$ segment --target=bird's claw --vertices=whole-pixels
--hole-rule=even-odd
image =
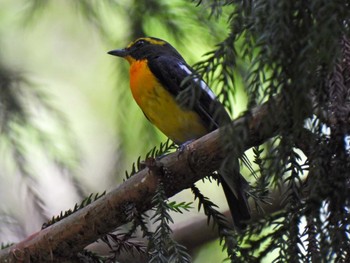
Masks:
[[[185,150],[188,145],[194,141],[194,139],[190,140],[189,140],[185,142],[178,147],[178,157],[180,157],[180,156]]]

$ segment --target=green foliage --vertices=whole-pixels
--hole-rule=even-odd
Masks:
[[[217,95],[222,101],[229,111],[229,112],[233,112],[233,106],[230,98],[235,96],[236,88],[234,84],[236,75],[234,70],[237,70],[236,52],[233,47],[234,41],[235,36],[231,34],[230,36],[226,38],[223,42],[217,44],[216,49],[205,54],[206,59],[195,64],[194,67],[199,74],[209,83],[211,84],[210,86],[217,91]]]
[[[179,213],[183,213],[183,210],[188,211],[192,208],[192,202],[187,202],[189,203],[183,202],[178,203],[174,201],[168,203],[169,209],[175,212]]]
[[[132,164],[131,172],[126,171],[125,174],[126,179],[130,178],[132,176],[145,167],[144,161],[140,160],[145,160],[149,158],[160,158],[164,155],[172,151],[177,148],[176,147],[174,143],[170,140],[168,139],[163,143],[162,141],[158,147],[156,146],[154,147],[146,153],[145,158],[141,158],[141,156],[139,156],[136,162]]]
[[[23,136],[23,129],[43,137],[46,138],[45,134],[32,122],[32,117],[25,101],[28,100],[35,100],[42,101],[43,95],[39,91],[34,88],[24,88],[30,86],[21,73],[0,64],[0,105],[1,109],[0,124],[1,130],[0,139],[7,152],[12,155],[14,164],[20,172],[23,178],[31,182],[27,184],[28,186],[28,192],[32,199],[37,210],[41,212],[44,201],[35,192],[33,186],[35,183],[34,176],[31,172],[27,161],[28,157],[22,136]],[[45,103],[41,106],[46,107]]]
[[[256,181],[254,187],[248,192],[252,197],[255,202],[255,209],[260,212],[258,213],[263,213],[263,209],[261,206],[262,203],[269,204],[271,204],[272,199],[268,197],[269,191],[269,184],[270,184],[268,175],[265,167],[266,165],[266,160],[263,156],[264,149],[258,146],[253,148],[254,158],[254,162],[258,167],[258,169],[259,173],[253,173],[255,176],[256,174],[255,179]]]
[[[191,257],[187,252],[185,247],[179,244],[174,240],[172,239],[170,235],[172,231],[168,223],[173,223],[173,220],[170,216],[169,211],[181,211],[181,207],[186,210],[188,209],[188,204],[175,204],[173,201],[171,205],[165,202],[167,198],[164,191],[162,183],[159,184],[156,194],[152,200],[152,204],[154,208],[155,212],[151,219],[153,222],[158,224],[154,233],[151,234],[149,242],[149,249],[150,257],[149,262],[155,263],[162,262],[191,262]]]
[[[246,241],[249,246],[249,251],[239,247],[242,255],[237,262],[258,261],[273,250],[278,249],[279,253],[275,261],[300,262],[318,262],[320,258],[325,261],[347,262],[349,255],[349,249],[344,247],[349,244],[349,177],[347,163],[349,163],[348,151],[344,142],[348,136],[349,126],[343,117],[349,113],[348,97],[350,87],[348,82],[349,48],[349,3],[314,1],[263,1],[243,1],[236,4],[230,20],[231,34],[221,43],[227,43],[225,48],[231,52],[219,53],[200,64],[208,67],[211,71],[222,66],[215,62],[225,58],[226,54],[233,54],[238,57],[231,60],[231,69],[235,66],[234,61],[245,60],[251,63],[245,74],[247,92],[252,106],[279,95],[281,102],[277,116],[276,108],[270,110],[271,119],[279,118],[280,126],[279,136],[274,139],[264,157],[261,150],[255,150],[255,162],[259,167],[260,173],[255,188],[266,194],[266,188],[270,185],[285,186],[282,200],[286,211],[273,218],[267,218],[250,226],[246,234],[250,236],[257,235],[261,238]],[[315,140],[309,142],[308,149],[300,148],[308,156],[301,156],[297,148],[305,142],[298,141],[304,130],[304,123],[312,116],[314,120],[311,128]],[[263,235],[262,228],[272,224],[277,226],[267,235]],[[232,89],[232,84],[216,78],[222,82],[227,90]],[[238,42],[242,46],[239,52],[235,48]],[[323,131],[326,126],[330,127],[330,133]],[[207,71],[205,66],[199,70]],[[268,246],[261,246],[268,241]],[[254,256],[257,251],[260,255]],[[232,139],[233,144],[238,143]],[[224,49],[219,46],[219,51]]]
[[[66,119],[62,113],[51,105],[47,94],[24,76],[24,73],[5,65],[1,61],[0,66],[0,136],[1,148],[0,146],[2,173],[2,180],[6,181],[10,179],[15,181],[16,175],[19,175],[20,186],[18,188],[19,195],[26,200],[28,207],[33,207],[33,213],[43,221],[47,220],[45,208],[47,203],[38,192],[37,170],[35,166],[38,156],[46,160],[48,165],[60,172],[61,176],[67,178],[75,187],[78,193],[82,193],[82,190],[75,180],[73,169],[78,161],[78,148],[73,149],[75,144],[75,139],[71,132]],[[18,218],[17,212],[7,212],[7,216],[11,218],[11,221],[21,224],[21,218]],[[4,210],[12,210],[9,203],[3,202],[3,206],[0,209],[1,213],[5,213]],[[45,126],[40,121],[50,123],[54,128],[54,132],[48,131]],[[5,228],[11,228],[10,224],[0,219],[1,226],[0,231]],[[69,147],[60,147],[59,145],[62,138]],[[20,224],[21,231],[21,235],[25,235],[24,230],[25,226]]]
[[[230,17],[229,23],[231,32],[206,59],[198,64],[197,70],[207,78],[209,82],[224,89],[222,98],[225,104],[231,104],[226,93],[231,94],[235,89],[235,75],[231,72],[239,70],[245,80],[247,93],[250,99],[248,111],[255,105],[279,95],[280,106],[270,109],[271,120],[278,118],[280,125],[279,135],[266,144],[266,152],[263,147],[254,149],[255,162],[258,166],[258,176],[251,194],[261,199],[266,197],[268,187],[276,185],[286,187],[281,200],[285,208],[284,212],[251,225],[245,235],[259,237],[252,240],[242,238],[249,245],[249,249],[237,248],[242,253],[236,262],[259,261],[276,249],[280,252],[274,262],[311,262],[328,261],[347,262],[349,255],[349,249],[345,248],[349,243],[349,182],[348,165],[349,161],[347,145],[349,130],[348,122],[345,118],[349,113],[349,36],[349,3],[332,1],[326,3],[322,1],[243,1],[235,3],[215,1],[198,1],[198,4],[208,4],[212,9],[212,13],[220,13],[225,4],[232,4],[235,8]],[[312,119],[311,127],[313,140],[309,142],[300,142],[304,129],[304,123]],[[237,61],[246,61],[251,65],[244,70],[240,70]],[[247,130],[242,129],[242,134],[232,134],[230,138],[244,138]],[[277,226],[268,234],[264,234],[266,227],[272,224]],[[232,149],[237,149],[237,140],[231,139]],[[325,127],[329,127],[331,132],[325,132]],[[299,154],[301,149],[306,156]]]
[[[8,243],[4,244],[6,243],[1,243],[0,246],[0,250],[4,249],[13,245],[15,243]]]
[[[126,234],[118,233],[110,233],[101,238],[102,241],[107,244],[110,249],[110,253],[113,255],[107,257],[107,258],[102,259],[105,260],[102,262],[115,262],[120,254],[123,252],[127,252],[133,255],[136,253],[142,254],[146,255],[147,247],[141,242],[137,242],[139,241],[132,240],[132,237]]]
[[[223,243],[223,247],[227,252],[228,258],[232,262],[236,262],[237,258],[236,250],[238,244],[236,238],[235,231],[227,220],[226,217],[217,210],[217,205],[212,202],[206,197],[201,193],[197,187],[193,186],[191,189],[195,197],[199,201],[198,208],[199,211],[203,207],[204,212],[208,219],[208,225],[211,219],[215,225],[218,229],[220,239],[220,243]]]

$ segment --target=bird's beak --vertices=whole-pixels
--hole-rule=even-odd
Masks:
[[[109,51],[108,54],[120,57],[124,57],[128,56],[129,53],[128,52],[126,49],[117,49],[115,50]]]

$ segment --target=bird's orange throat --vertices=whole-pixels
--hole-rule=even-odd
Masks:
[[[132,94],[135,100],[142,109],[145,101],[144,100],[148,98],[151,93],[152,93],[155,86],[159,85],[157,79],[155,79],[152,73],[149,69],[146,60],[141,60],[137,61],[135,60],[130,63],[130,86]]]

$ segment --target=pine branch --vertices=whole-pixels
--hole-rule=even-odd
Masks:
[[[208,220],[207,216],[202,216],[192,219],[191,221],[187,221],[180,224],[176,224],[173,229],[173,233],[174,239],[178,241],[181,244],[185,245],[190,252],[194,251],[203,245],[215,239],[219,238],[219,233],[215,225],[211,228],[212,222],[208,227]],[[271,191],[268,197],[271,203],[269,204],[262,204],[260,210],[253,209],[251,212],[251,221],[252,223],[260,221],[265,217],[265,215],[273,214],[283,209],[284,207],[280,201],[281,192],[283,192],[283,189],[276,189]],[[231,212],[228,210],[223,213],[230,223],[232,223]]]
[[[186,263],[191,262],[191,258],[187,251],[185,247],[177,243],[171,236],[172,231],[170,227],[169,223],[173,223],[173,219],[170,216],[169,211],[173,209],[170,206],[166,201],[167,198],[164,190],[163,183],[160,182],[157,189],[156,193],[152,200],[152,204],[154,207],[155,213],[151,219],[158,225],[154,233],[151,234],[149,242],[150,263],[173,262],[175,263],[180,262]]]
[[[204,212],[207,217],[207,223],[209,224],[211,219],[217,228],[219,233],[220,243],[223,243],[223,247],[227,252],[227,257],[232,261],[230,262],[235,262],[237,258],[236,252],[235,252],[237,245],[237,241],[234,234],[234,230],[232,226],[228,222],[226,217],[221,213],[217,210],[217,206],[201,193],[197,187],[192,186],[192,191],[195,197],[195,199],[199,199],[198,211],[203,207]]]
[[[133,238],[128,235],[121,233],[110,233],[100,239],[106,244],[107,244],[110,249],[110,253],[114,254],[107,259],[114,262],[118,257],[123,252],[132,256],[137,252],[139,254],[144,255],[148,254],[146,252],[147,249],[144,243],[139,241],[133,240]]]

